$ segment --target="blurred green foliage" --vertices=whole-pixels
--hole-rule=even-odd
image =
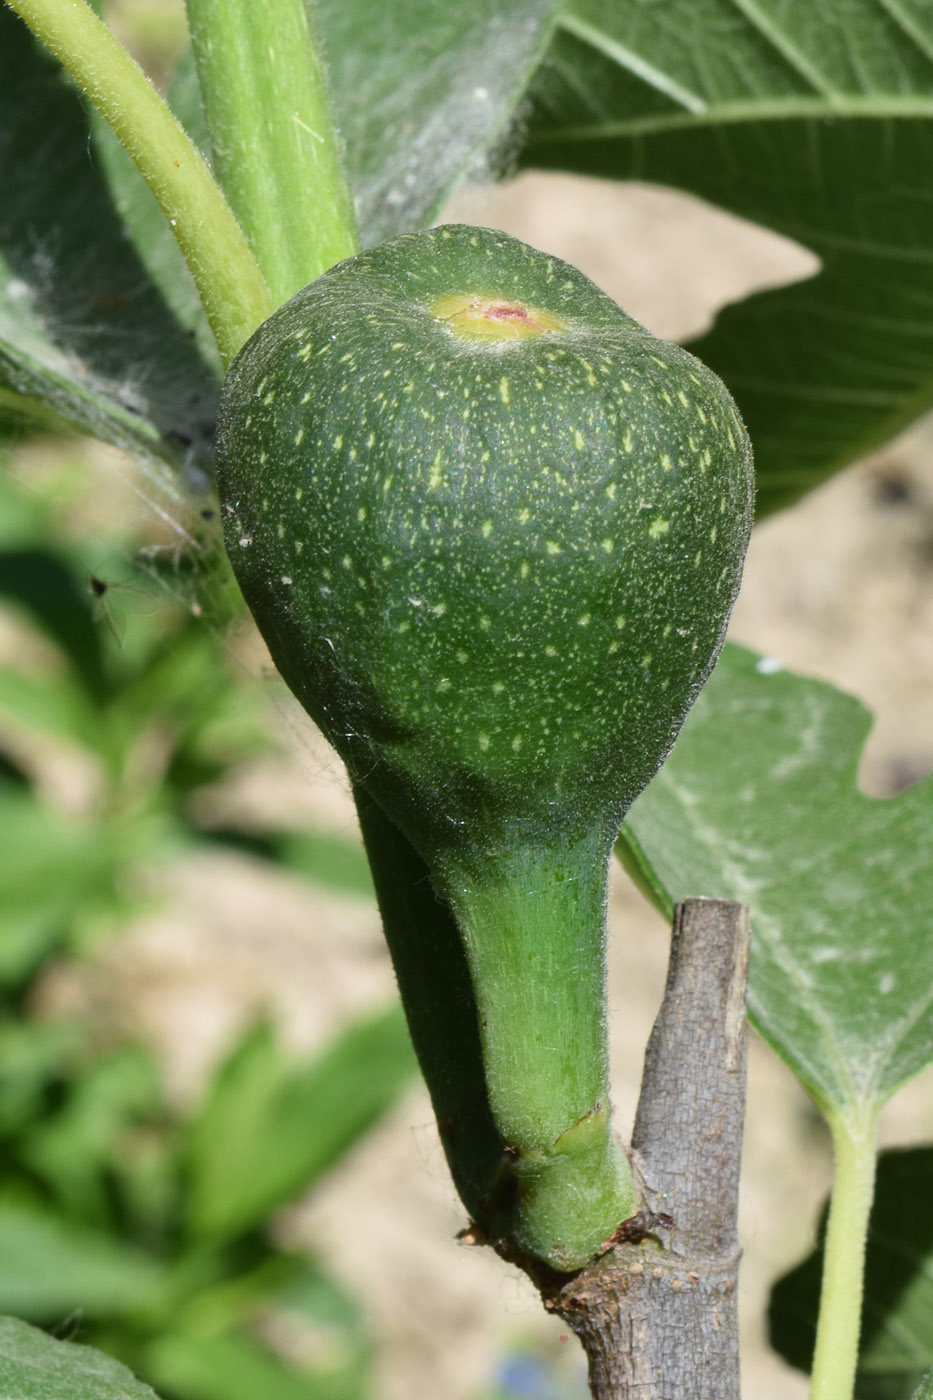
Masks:
[[[371,1344],[360,1308],[314,1259],[278,1247],[266,1226],[276,1209],[310,1188],[371,1128],[409,1083],[415,1064],[400,1009],[396,1005],[345,1029],[310,1061],[286,1053],[271,1025],[250,1026],[216,1071],[200,1102],[184,1118],[168,1107],[157,1062],[143,1046],[116,1042],[80,1019],[37,1017],[32,1011],[45,970],[58,958],[83,958],[141,906],[139,872],[207,845],[246,850],[266,862],[342,888],[367,891],[368,875],[360,847],[306,830],[254,832],[203,827],[193,817],[195,793],[271,743],[259,706],[230,663],[221,624],[235,611],[212,564],[211,604],[217,625],[207,625],[194,576],[198,552],[167,549],[146,515],[139,533],[91,499],[101,482],[71,469],[75,446],[65,442],[0,474],[0,910],[0,1310],[107,1348],[172,1400],[357,1400],[368,1397]],[[83,774],[81,793],[64,802],[48,776],[57,766]],[[90,506],[95,529],[81,528]]]

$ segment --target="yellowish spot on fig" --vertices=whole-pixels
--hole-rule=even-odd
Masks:
[[[509,298],[467,293],[449,293],[435,300],[430,307],[432,315],[459,338],[482,341],[507,342],[562,332],[568,329],[567,322],[553,313]]]

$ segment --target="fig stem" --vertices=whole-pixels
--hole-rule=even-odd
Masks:
[[[593,837],[561,848],[561,854],[523,850],[509,859],[490,858],[485,876],[454,870],[448,860],[443,878],[433,883],[427,867],[406,838],[363,788],[354,793],[392,958],[415,1049],[428,1086],[452,1176],[471,1219],[491,1241],[565,1271],[589,1259],[635,1206],[630,1166],[612,1133],[608,1088],[605,999],[607,841]]]
[[[493,1232],[560,1270],[581,1267],[635,1207],[635,1190],[629,1165],[613,1135],[609,1100],[606,965],[609,842],[599,830],[571,840],[551,840],[547,847],[520,844],[508,851],[485,852],[485,859],[456,866],[447,853],[440,863],[439,885],[456,919],[470,970],[491,1113],[507,1150],[492,1195]]]

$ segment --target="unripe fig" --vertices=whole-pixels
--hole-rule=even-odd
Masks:
[[[751,472],[748,437],[721,381],[689,354],[650,335],[577,270],[497,232],[452,225],[398,238],[338,265],[279,309],[248,341],[229,373],[222,398],[217,453],[226,540],[239,583],[283,677],[347,762],[350,772],[420,853],[461,926],[484,1035],[490,1096],[522,1197],[544,1200],[551,1168],[566,1184],[575,1132],[582,1156],[607,1150],[604,1029],[581,1032],[588,999],[601,997],[606,866],[624,812],[661,763],[718,652],[739,581],[750,526]],[[559,1267],[572,1267],[597,1246],[602,1225],[591,1220],[570,1240],[579,1211],[547,1208],[543,1228],[510,1225],[522,1245]],[[514,1099],[509,1083],[525,1075],[542,1082]],[[545,1070],[550,1055],[568,1087],[557,1093]],[[576,1041],[586,1069],[568,1068],[568,1041]],[[619,1166],[613,1202],[632,1204]]]

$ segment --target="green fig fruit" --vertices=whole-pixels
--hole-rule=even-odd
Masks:
[[[625,810],[661,764],[719,651],[739,582],[751,522],[751,456],[746,433],[724,385],[686,351],[654,338],[578,271],[499,232],[451,225],[394,239],[334,267],[277,311],[250,339],[229,371],[222,398],[216,460],[227,544],[240,585],[282,676],[346,761],[352,777],[411,842],[457,919],[473,980],[492,1108],[502,1135],[511,1193],[507,1226],[521,1245],[557,1267],[577,1267],[633,1200],[625,1163],[609,1136],[603,996],[607,864]],[[593,1212],[567,1186],[591,1164]]]

